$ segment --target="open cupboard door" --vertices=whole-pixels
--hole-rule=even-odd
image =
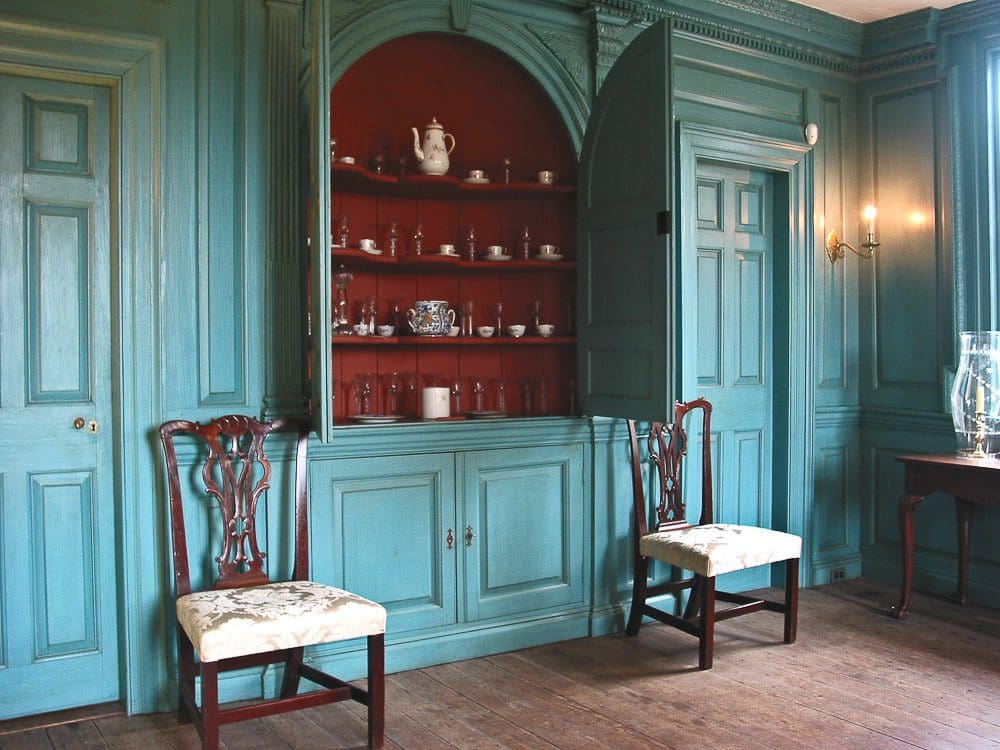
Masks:
[[[311,26],[312,30],[309,101],[309,149],[308,236],[312,238],[310,251],[310,323],[309,370],[313,427],[321,441],[328,442],[332,426],[332,408],[333,388],[331,366],[332,345],[331,336],[331,314],[329,306],[320,301],[327,299],[331,265],[330,174],[329,155],[330,123],[327,105],[329,94],[329,71],[328,16],[326,0],[312,2]]]
[[[606,78],[593,108],[583,146],[578,180],[579,314],[578,347],[579,395],[582,412],[591,416],[668,420],[675,395],[676,264],[674,259],[672,193],[671,25],[663,20],[641,33],[625,50]]]

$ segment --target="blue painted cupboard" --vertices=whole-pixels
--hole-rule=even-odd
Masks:
[[[771,268],[770,357],[774,423],[769,498],[759,499],[773,520],[805,536],[804,585],[827,583],[835,573],[896,580],[899,570],[894,508],[901,477],[892,459],[899,452],[951,450],[953,437],[944,403],[959,330],[1000,326],[996,288],[997,99],[989,84],[1000,72],[1000,2],[984,0],[863,26],[781,0],[373,0],[328,0],[321,29],[313,29],[313,3],[296,0],[7,0],[0,12],[0,75],[4,86],[26,75],[34,111],[5,99],[3,112],[42,112],[46,125],[65,135],[88,113],[86,132],[111,144],[107,218],[81,236],[57,195],[34,201],[47,244],[3,243],[0,390],[0,717],[120,698],[132,713],[169,708],[174,693],[168,554],[161,466],[154,430],[166,418],[205,418],[231,411],[277,414],[304,410],[308,327],[325,308],[306,309],[306,196],[330,194],[329,171],[309,183],[307,152],[325,148],[330,133],[308,134],[309,100],[328,101],[330,86],[368,52],[391,40],[417,33],[455,34],[488,46],[525,71],[549,98],[577,158],[610,69],[639,32],[664,18],[672,23],[665,123],[674,147],[670,204],[677,275],[675,315],[712,275],[714,248],[701,241],[713,176],[698,168],[718,160],[768,172],[788,239]],[[411,424],[389,428],[324,424],[311,449],[310,478],[316,510],[315,570],[323,580],[377,592],[391,607],[389,665],[398,669],[562,638],[619,630],[629,585],[627,452],[621,421],[597,416],[545,416],[493,425]],[[93,296],[110,321],[82,340],[9,313],[34,268],[26,248],[51,248],[109,269]],[[950,507],[928,501],[918,522],[917,586],[946,591],[955,567]],[[85,446],[53,469],[29,464],[23,428],[51,383],[69,411],[45,430]],[[110,659],[92,693],[48,689],[15,701],[11,680],[97,651]],[[80,371],[87,382],[111,385],[105,398],[75,392],[66,378],[11,342],[28,340],[64,347],[72,340],[101,359]],[[975,516],[969,593],[978,601],[996,601],[998,516],[985,510]],[[822,242],[831,227],[853,243],[862,229],[858,208],[871,199],[879,205],[882,247],[874,260],[827,261]],[[78,163],[68,138],[48,140],[34,162],[0,138],[4,185],[28,186],[47,163]],[[675,324],[657,336],[674,337],[677,389],[712,372],[696,332]],[[224,688],[229,697],[274,689],[274,673],[240,675]],[[21,192],[5,189],[0,204],[2,226],[25,214]],[[49,607],[63,590],[87,590],[86,607]],[[361,672],[350,646],[314,654]],[[266,527],[273,548],[288,544],[275,506]],[[313,358],[313,382],[330,382],[333,354]],[[61,312],[81,314],[63,285],[57,288]],[[802,134],[807,122],[819,125],[820,140],[810,148]],[[72,427],[75,416],[100,423],[97,435]],[[99,93],[45,90],[69,80]],[[66,522],[41,521],[49,508],[64,509]],[[75,198],[94,217],[101,202]],[[107,131],[93,129],[106,105]],[[311,55],[323,75],[309,75]]]

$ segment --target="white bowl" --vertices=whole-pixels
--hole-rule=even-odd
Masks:
[[[395,326],[391,325],[378,325],[377,330],[378,334],[383,337],[390,337],[394,335],[395,331]]]
[[[553,335],[555,328],[554,324],[539,324],[537,327],[537,331],[540,336],[545,337],[549,337]]]
[[[521,336],[525,333],[526,326],[522,324],[515,324],[507,326],[507,331],[512,337],[517,338]]]
[[[460,330],[460,326],[451,326],[447,334],[448,337],[458,337]]]
[[[354,324],[353,327],[354,334],[360,336],[364,336],[368,334],[368,328],[366,324]]]
[[[488,338],[494,336],[495,328],[492,326],[478,326],[476,329],[476,333],[483,338]]]

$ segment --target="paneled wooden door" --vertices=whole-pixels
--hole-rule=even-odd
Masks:
[[[119,695],[115,502],[113,462],[110,281],[111,233],[110,95],[106,88],[42,79],[1,75],[0,84],[0,522],[0,719],[117,699]]]
[[[698,164],[696,200],[697,240],[696,259],[687,252],[684,259],[696,262],[696,302],[685,306],[685,315],[695,314],[696,321],[686,321],[688,331],[697,331],[696,360],[686,379],[695,381],[686,396],[703,395],[713,403],[713,455],[714,459],[715,521],[771,527],[773,427],[773,305],[774,233],[772,176],[767,172],[736,166],[702,162]],[[745,572],[747,586],[770,584],[767,567]]]

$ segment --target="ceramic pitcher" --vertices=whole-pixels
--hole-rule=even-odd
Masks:
[[[414,139],[414,153],[421,172],[432,175],[445,175],[450,167],[449,155],[455,146],[455,138],[450,134],[444,132],[444,128],[434,117],[424,130],[422,143],[416,127],[411,128]],[[451,139],[451,147],[446,147],[446,139]]]
[[[454,323],[455,317],[455,310],[449,309],[449,302],[441,300],[416,300],[412,309],[406,310],[406,316],[409,324],[414,333],[418,335],[446,335]]]

